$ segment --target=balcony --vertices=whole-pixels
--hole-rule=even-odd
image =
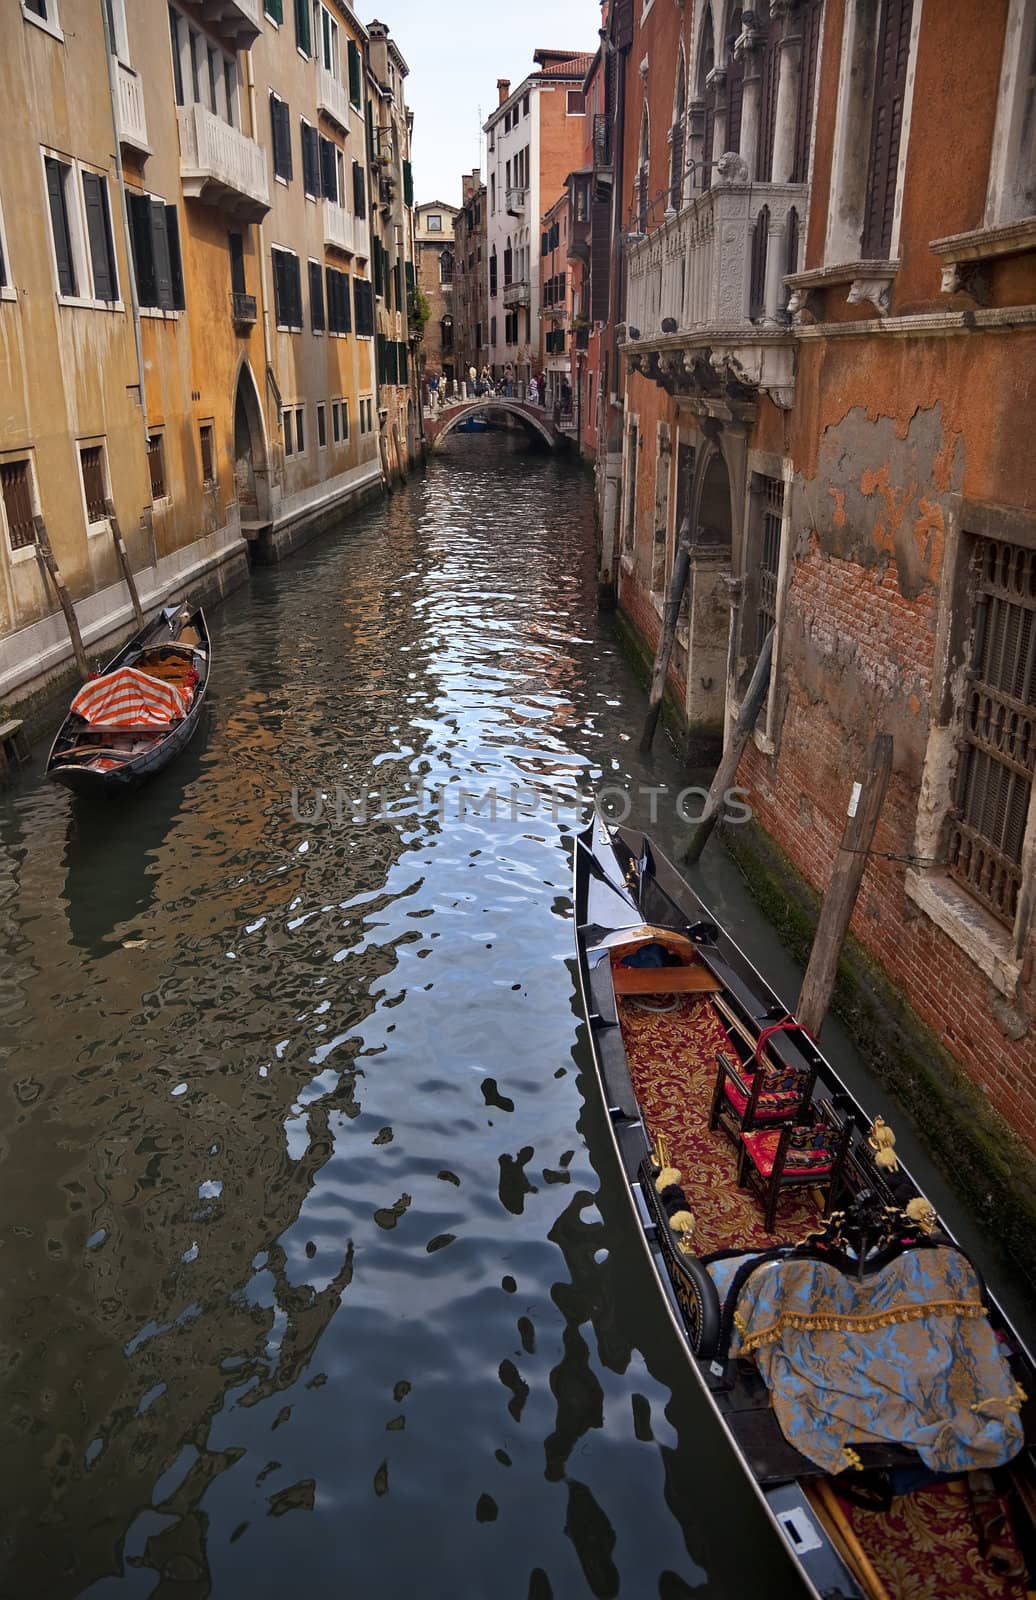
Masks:
[[[569,262],[576,261],[585,263],[589,261],[590,245],[590,224],[587,218],[570,220],[567,258]]]
[[[259,145],[200,105],[178,107],[181,177],[185,196],[219,206],[245,221],[261,221],[270,207],[268,180],[265,155]]]
[[[325,200],[323,204],[323,228],[325,245],[336,249],[350,256],[356,253],[354,219],[342,206]]]
[[[527,192],[526,188],[510,187],[505,190],[505,209],[507,214],[520,217],[525,214],[527,199]]]
[[[142,80],[139,75],[120,61],[114,61],[116,100],[116,119],[120,144],[145,155],[151,154],[147,138],[146,120]]]
[[[192,13],[219,37],[224,44],[232,50],[248,50],[262,30],[262,0],[185,0],[185,9]]]
[[[596,113],[593,118],[592,141],[593,169],[595,173],[607,174],[611,172],[612,164],[612,136],[611,121],[608,115],[601,113]]]
[[[235,291],[231,293],[231,311],[233,323],[240,329],[247,329],[255,325],[257,318],[257,301],[255,296],[243,292]]]
[[[793,343],[784,277],[797,269],[808,190],[805,185],[749,184],[744,177],[744,165],[732,156],[727,176],[648,236],[627,238],[627,305],[624,350],[630,367],[648,375],[672,393],[722,392],[749,402],[763,388],[783,408],[791,405],[794,381]]]
[[[530,305],[530,285],[528,279],[517,279],[503,286],[503,303],[505,308],[510,308],[526,306]]]
[[[318,90],[317,99],[318,109],[330,118],[346,132],[349,128],[349,101],[347,89],[321,64],[318,68]]]

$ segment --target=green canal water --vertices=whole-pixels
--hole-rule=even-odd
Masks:
[[[634,753],[644,700],[597,605],[590,482],[569,462],[506,447],[491,435],[455,441],[422,478],[252,582],[210,617],[216,665],[204,726],[186,756],[149,786],[119,804],[91,811],[33,773],[0,797],[0,1005],[2,1242],[0,1595],[58,1600],[250,1600],[281,1595],[523,1600],[796,1594],[784,1553],[750,1500],[656,1304],[613,1168],[575,998],[570,887],[572,841],[590,785],[687,782],[665,742],[644,769]],[[785,994],[795,985],[721,852],[710,852],[699,884]],[[674,824],[663,802],[657,830],[666,841]]]

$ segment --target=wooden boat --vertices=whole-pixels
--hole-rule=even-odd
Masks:
[[[489,424],[484,418],[471,416],[456,424],[454,431],[468,433],[482,433],[488,430]]]
[[[77,694],[51,748],[46,770],[47,777],[75,792],[100,797],[133,788],[160,771],[185,748],[199,725],[211,671],[211,646],[203,612],[183,606],[166,608],[114,656],[107,666]]]
[[[809,1595],[831,1600],[1022,1600],[1036,1588],[1036,1407],[1036,1371],[1031,1355],[894,1152],[894,1134],[879,1118],[872,1122],[816,1047],[676,870],[643,834],[596,818],[576,844],[575,899],[579,976],[597,1077],[625,1187],[661,1298],[686,1354],[689,1369],[717,1416],[755,1494],[787,1547]]]

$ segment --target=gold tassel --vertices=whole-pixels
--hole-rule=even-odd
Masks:
[[[692,1238],[695,1225],[695,1218],[689,1210],[681,1210],[674,1213],[669,1219],[670,1228],[678,1237],[677,1241],[678,1249],[684,1254],[689,1255],[693,1253]]]
[[[918,1196],[908,1202],[904,1209],[907,1216],[924,1234],[931,1234],[937,1226],[937,1214],[930,1202],[923,1196]]]
[[[890,1172],[898,1172],[899,1164],[894,1152],[896,1138],[892,1129],[887,1125],[882,1117],[878,1116],[874,1120],[868,1136],[868,1144],[875,1153],[875,1165],[881,1169]]]
[[[682,1174],[680,1169],[666,1165],[662,1169],[655,1180],[656,1191],[660,1193],[667,1187],[677,1185],[681,1182]]]
[[[863,1471],[863,1462],[858,1452],[847,1446],[843,1448],[843,1452],[846,1468]]]

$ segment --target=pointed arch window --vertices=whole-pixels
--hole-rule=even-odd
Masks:
[[[636,184],[636,198],[637,228],[640,233],[646,233],[649,213],[649,120],[646,106],[642,118]]]
[[[681,50],[679,62],[672,128],[670,142],[670,176],[669,205],[672,210],[678,211],[682,205],[685,152],[686,86],[684,57]]]
[[[716,107],[716,84],[710,81],[715,65],[714,28],[711,6],[707,6],[702,19],[697,80],[698,97],[702,108],[701,127],[701,188],[703,192],[711,187],[711,162],[713,155]]]

